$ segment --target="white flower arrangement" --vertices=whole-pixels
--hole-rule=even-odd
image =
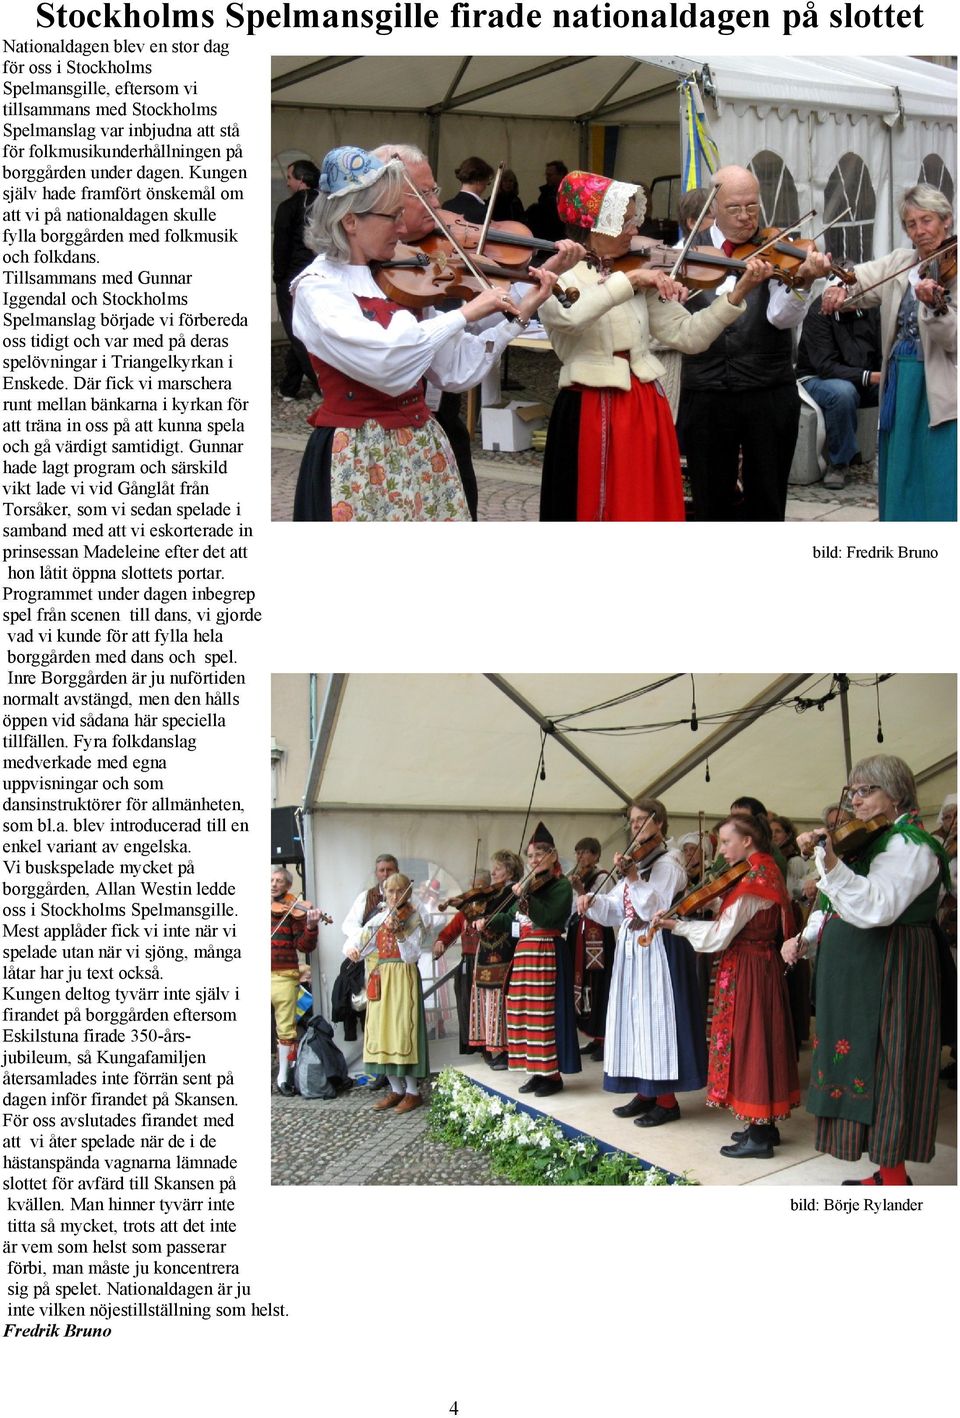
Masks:
[[[697,1185],[688,1176],[676,1177],[620,1151],[604,1151],[588,1138],[568,1139],[553,1120],[535,1118],[493,1095],[454,1069],[446,1069],[434,1082],[431,1100],[431,1133],[454,1146],[467,1145],[490,1156],[495,1171],[523,1184],[581,1185]]]

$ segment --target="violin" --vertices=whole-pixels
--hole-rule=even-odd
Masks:
[[[752,869],[748,860],[744,859],[685,895],[677,902],[669,908],[668,916],[681,918],[689,916],[699,908],[723,894]],[[650,926],[647,931],[637,935],[636,942],[638,946],[649,946],[657,931]]]
[[[828,832],[825,828],[817,832],[817,842],[823,844],[829,837],[835,854],[842,859],[856,855],[892,825],[886,816],[881,814],[873,818],[865,820],[852,820],[836,827]],[[801,851],[803,858],[808,858],[813,855],[813,850]]]
[[[553,868],[558,859],[556,848],[550,850],[546,857],[528,871],[518,884],[520,890],[513,893],[520,898],[534,894],[548,884],[553,878]]]
[[[439,302],[454,299],[471,300],[489,286],[506,289],[513,283],[537,283],[522,269],[507,269],[480,257],[472,261],[482,280],[471,272],[449,243],[445,247],[439,239],[429,251],[423,248],[399,244],[391,261],[371,263],[370,269],[379,287],[390,300],[408,309],[423,309]],[[564,293],[567,304],[571,304],[580,296],[577,290],[569,288]]]
[[[732,255],[734,259],[743,259],[758,254],[773,265],[782,279],[788,284],[794,283],[789,277],[794,276],[809,254],[818,250],[815,240],[799,239],[794,241],[780,240],[781,235],[790,228],[767,227],[761,230],[751,240],[736,247]],[[845,286],[856,284],[856,277],[852,270],[832,262],[831,274],[837,276]]]
[[[656,847],[663,839],[658,829],[653,832],[631,843],[617,865],[613,867],[612,874],[615,880],[623,880],[631,869],[635,867],[654,851]]]
[[[302,898],[294,898],[287,895],[279,900],[271,900],[271,917],[276,920],[278,929],[288,917],[296,921],[305,919],[308,912],[315,909],[310,902]],[[333,925],[333,917],[320,910],[319,915],[321,921],[327,925]]]
[[[930,277],[935,281],[939,289],[939,293],[932,307],[934,314],[940,316],[946,314],[950,306],[950,295],[946,287],[955,283],[957,276],[957,242],[955,237],[940,244],[932,254],[919,263],[919,273],[922,278]]]
[[[438,902],[438,910],[443,911],[451,909],[460,911],[468,921],[472,922],[486,915],[492,898],[501,893],[504,888],[492,885],[486,886],[474,887],[458,895]]]

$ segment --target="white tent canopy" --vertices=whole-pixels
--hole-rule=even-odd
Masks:
[[[804,211],[811,206],[822,212],[826,184],[843,156],[851,153],[863,160],[877,199],[873,249],[878,254],[898,242],[895,194],[918,179],[931,156],[946,165],[951,198],[956,172],[956,76],[953,70],[912,58],[750,58],[725,55],[711,58],[579,56],[539,60],[529,57],[273,58],[274,154],[279,164],[303,153],[318,159],[328,148],[347,141],[373,147],[384,141],[410,141],[433,153],[444,190],[453,191],[453,169],[467,153],[480,152],[493,162],[502,159],[518,173],[524,202],[534,200],[545,160],[561,158],[571,167],[590,164],[590,129],[596,125],[618,128],[614,177],[650,182],[657,175],[679,172],[680,155],[676,82],[688,73],[698,77],[709,123],[723,162],[747,163],[763,152],[782,158]]]
[[[620,812],[626,798],[651,791],[663,796],[674,814],[719,816],[739,792],[754,795],[786,814],[811,820],[842,785],[845,773],[841,698],[798,712],[797,699],[818,700],[831,689],[831,676],[742,674],[689,676],[651,673],[643,675],[349,675],[338,679],[336,722],[315,769],[307,809],[522,811],[533,791],[533,812]],[[931,767],[955,761],[956,679],[950,675],[896,675],[876,686],[874,674],[850,674],[848,701],[852,760],[879,752],[900,754],[925,781]],[[537,777],[542,729],[534,713],[557,726],[546,738],[543,781]],[[582,710],[655,685],[638,698],[583,714]],[[689,723],[694,691],[699,727],[694,734]],[[876,745],[879,697],[883,745]],[[701,756],[709,749],[710,782]]]

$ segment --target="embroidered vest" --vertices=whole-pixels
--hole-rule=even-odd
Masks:
[[[308,421],[313,427],[355,428],[372,419],[384,428],[421,427],[432,417],[424,397],[424,380],[420,380],[415,387],[398,396],[390,396],[346,374],[311,354],[310,360],[323,394],[323,402],[309,417]],[[402,308],[394,302],[379,298],[357,296],[357,300],[366,315],[386,329],[389,325],[394,313]]]

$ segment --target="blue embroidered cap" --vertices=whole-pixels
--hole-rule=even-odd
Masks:
[[[372,154],[358,147],[346,146],[333,149],[322,160],[319,190],[326,195],[337,195],[352,189],[362,189],[377,181],[384,171],[385,164]]]

